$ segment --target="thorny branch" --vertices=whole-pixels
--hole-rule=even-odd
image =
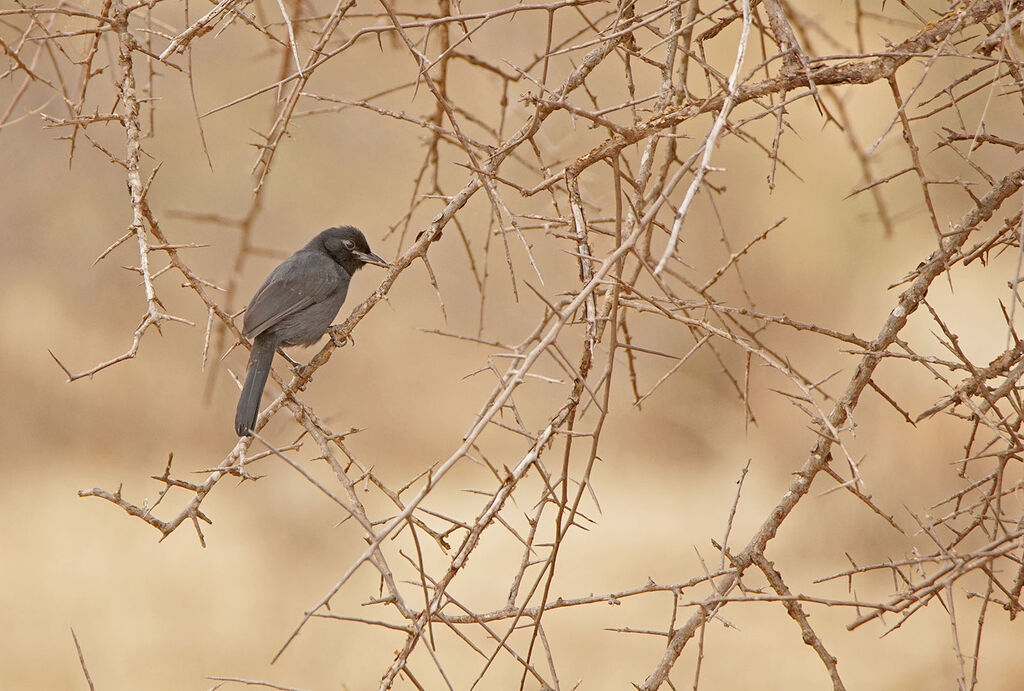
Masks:
[[[1024,147],[998,114],[1024,107],[1020,41],[1024,2],[1007,0],[934,1],[928,17],[901,3],[839,9],[844,36],[817,18],[819,6],[795,1],[675,2],[564,0],[466,8],[455,2],[220,0],[198,17],[173,0],[133,4],[110,0],[88,10],[64,2],[0,9],[0,49],[7,58],[0,132],[36,115],[67,142],[69,162],[84,157],[81,142],[125,173],[126,190],[110,190],[131,216],[97,261],[132,250],[145,308],[127,351],[77,373],[53,356],[70,382],[131,360],[162,323],[205,324],[203,365],[243,343],[235,320],[246,261],[262,251],[252,241],[279,152],[294,140],[297,118],[339,119],[355,108],[376,118],[382,133],[404,126],[422,134],[425,151],[406,180],[410,203],[391,220],[396,259],[375,290],[355,306],[308,363],[285,376],[272,372],[278,390],[257,421],[258,441],[242,438],[195,483],[176,477],[168,459],[156,503],[135,503],[118,490],[86,490],[168,535],[189,521],[204,546],[205,498],[227,475],[251,480],[251,464],[273,457],[293,468],[360,530],[368,546],[303,615],[277,655],[284,653],[312,618],[354,622],[402,637],[379,685],[430,678],[457,687],[437,636],[449,636],[478,656],[467,687],[517,668],[521,687],[560,688],[562,642],[544,624],[569,608],[670,594],[669,629],[608,626],[623,635],[656,633],[638,688],[654,689],[677,676],[685,648],[696,646],[696,687],[705,663],[705,631],[744,602],[782,607],[797,626],[790,632],[812,648],[834,689],[845,689],[835,637],[809,617],[815,607],[856,607],[849,628],[881,620],[891,631],[936,600],[949,614],[962,689],[978,685],[982,628],[999,608],[1013,621],[1024,606],[1024,511],[1020,509],[1023,346],[1016,333],[1022,253],[1021,192],[1024,172],[1005,156]],[[722,568],[664,584],[639,581],[607,594],[556,593],[568,541],[589,539],[583,529],[599,517],[600,470],[606,422],[634,406],[648,412],[700,360],[712,365],[749,425],[766,390],[784,396],[803,417],[808,455],[788,462],[790,485],[774,506],[748,507],[737,494],[723,534],[736,540],[736,511],[759,512],[759,526],[739,550],[713,541]],[[304,400],[304,388],[361,321],[422,263],[447,317],[436,261],[465,261],[480,299],[475,331],[434,331],[496,352],[478,369],[496,380],[446,459],[419,470],[400,488],[389,487]],[[767,168],[769,191],[788,170],[804,195],[823,194],[787,157],[799,125],[839,129],[863,179],[849,181],[853,201],[870,191],[877,237],[906,232],[928,240],[923,257],[906,257],[900,292],[873,339],[758,308],[763,288],[746,269],[791,223],[733,213],[757,194],[735,162]],[[144,145],[158,117],[178,106],[155,95],[154,77],[184,80],[195,99],[193,50],[215,50],[226,32],[280,61],[255,90],[229,96],[198,119],[205,154],[204,120],[224,116],[259,132],[251,199],[238,212],[154,209],[148,192],[163,181]],[[949,467],[959,488],[912,515],[931,552],[922,553],[862,473],[857,411],[867,388],[910,425],[957,425],[967,442]],[[844,490],[867,520],[879,515],[913,555],[900,561],[874,554],[814,585],[847,578],[852,597],[791,591],[796,566],[769,559],[768,548],[816,483],[822,490]],[[978,259],[989,271],[1015,267],[1001,310],[1007,341],[974,363],[959,342],[955,315],[924,300],[934,285],[962,283]],[[478,546],[505,536],[520,550],[506,590],[489,610],[464,605],[458,584]],[[177,241],[179,220],[236,230],[238,247],[229,271],[205,278],[189,258],[201,246]],[[382,50],[403,58],[401,74],[382,75],[372,94],[353,93],[327,69],[373,59]],[[474,514],[450,516],[435,505],[469,462],[491,473]],[[381,578],[376,619],[336,612],[331,603],[365,566]],[[819,339],[856,358],[852,375],[819,370],[791,354],[788,338]],[[489,336],[488,325],[503,320],[493,296],[508,288],[533,322],[516,343]],[[922,391],[937,381],[944,391],[921,411],[886,383],[885,372],[898,369]],[[874,131],[854,116],[868,84],[888,85],[882,128]],[[177,274],[203,321],[167,313],[163,273]],[[301,441],[276,447],[262,430],[283,411],[295,422]],[[893,574],[894,591],[863,596],[853,583],[878,570]],[[953,614],[981,598],[970,654],[958,642],[969,618]],[[519,23],[533,28],[527,51],[514,51],[500,37]],[[268,120],[249,126],[241,105],[270,99]],[[338,483],[330,487],[305,469],[305,445]],[[690,251],[715,232],[726,252],[711,258]],[[904,334],[911,319],[931,319],[932,342]],[[362,483],[389,507],[381,513],[355,488]],[[154,512],[185,493],[184,504],[161,519]],[[114,81],[113,106],[96,77],[104,72]],[[209,367],[209,386],[226,379],[223,366]],[[801,270],[784,265],[781,280],[801,281]],[[878,42],[877,27],[902,36]],[[705,587],[707,595],[682,597],[683,590]],[[491,280],[494,270],[508,271],[508,283]],[[415,544],[414,560],[397,545]],[[490,88],[498,103],[477,96]]]

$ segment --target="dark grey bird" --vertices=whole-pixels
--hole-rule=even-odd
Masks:
[[[270,370],[275,351],[280,346],[311,345],[321,338],[331,325],[345,299],[350,281],[355,271],[365,264],[389,267],[387,263],[371,251],[362,232],[351,225],[326,229],[305,246],[283,262],[271,273],[255,294],[245,310],[242,335],[253,339],[247,374],[236,411],[235,431],[240,436],[249,434],[255,425],[262,395]]]

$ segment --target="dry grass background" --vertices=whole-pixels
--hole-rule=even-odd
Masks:
[[[16,71],[0,82],[0,103],[17,105],[0,134],[3,223],[0,372],[4,387],[0,552],[0,689],[85,688],[70,629],[75,629],[96,688],[211,688],[214,676],[260,679],[307,689],[374,688],[404,642],[402,633],[314,619],[274,665],[269,662],[301,618],[367,547],[358,528],[293,470],[272,457],[253,463],[256,483],[224,478],[203,503],[205,549],[187,522],[160,543],[155,530],[99,499],[76,497],[78,489],[121,486],[130,502],[154,501],[162,485],[152,480],[173,452],[177,475],[199,483],[236,442],[230,428],[238,389],[227,372],[245,368],[241,348],[202,369],[206,310],[172,273],[157,283],[166,311],[196,321],[195,328],[173,322],[145,335],[137,357],[69,385],[46,349],[77,372],[125,350],[145,308],[131,242],[94,266],[93,261],[131,222],[124,172],[81,139],[71,166],[63,130],[42,129],[38,111],[64,116],[44,88],[21,98]],[[749,402],[758,422],[745,425],[743,405],[708,352],[702,350],[637,409],[626,377],[617,379],[591,484],[601,507],[585,499],[586,528],[564,538],[549,599],[685,581],[721,558],[709,541],[721,539],[742,470],[750,460],[729,543],[739,550],[786,491],[817,435],[803,412],[778,391],[787,381],[754,365]],[[719,226],[738,248],[782,217],[789,219],[740,264],[758,310],[873,338],[897,300],[894,284],[937,246],[917,181],[908,175],[882,186],[896,232],[887,238],[869,195],[846,196],[866,181],[844,134],[806,99],[791,107],[781,150],[797,177],[780,169],[774,191],[766,189],[770,158],[727,136],[714,152],[715,207],[703,191],[685,224],[678,255],[695,272],[712,270],[726,259]],[[301,395],[334,429],[362,428],[345,443],[388,487],[400,487],[453,452],[494,384],[476,372],[496,349],[427,333],[432,328],[475,336],[481,301],[456,232],[450,226],[429,252],[447,320],[421,263],[412,265],[355,330],[356,345],[338,350]],[[915,428],[870,390],[856,409],[857,434],[844,440],[860,463],[864,491],[908,530],[900,536],[849,494],[820,478],[768,550],[793,592],[840,600],[885,601],[894,590],[891,576],[878,574],[817,585],[813,581],[850,567],[935,549],[909,516],[964,486],[950,463],[963,456],[965,423],[940,416]],[[362,228],[379,255],[395,258],[442,205],[418,211],[403,245],[390,229],[405,215],[424,153],[422,131],[357,108],[295,119],[274,161],[250,241],[275,253],[247,257],[232,304],[237,308],[278,261],[325,227],[349,222]],[[206,164],[185,78],[165,68],[157,83],[157,128],[144,143],[146,168],[163,163],[148,200],[172,242],[208,245],[181,251],[197,274],[223,285],[239,251],[239,231],[174,215],[177,209],[239,217],[252,199],[255,130],[265,130],[275,103],[272,92],[202,119],[213,169]],[[562,688],[619,689],[644,680],[663,652],[665,638],[611,629],[667,630],[673,599],[664,593],[549,612],[544,619]],[[851,608],[807,606],[849,689],[956,688],[958,673],[948,609],[936,600],[892,633],[876,621],[847,632]],[[727,608],[701,635],[701,688],[820,689],[830,684],[826,671],[778,601]],[[934,281],[928,296],[974,362],[983,366],[1007,347],[1007,327],[997,305],[1013,303],[1014,249]],[[288,57],[238,27],[194,44],[191,57],[197,99],[202,112],[270,83]],[[317,93],[359,99],[409,75],[415,64],[390,36],[360,44],[316,72]],[[478,612],[500,608],[520,561],[520,545],[499,527],[487,533],[457,581],[459,601]],[[483,337],[507,343],[522,341],[545,309],[521,283],[515,301],[500,250],[491,251]],[[977,689],[1016,689],[1024,673],[1020,625],[993,606],[985,625]],[[838,372],[834,393],[842,391],[858,360],[833,340],[778,330],[770,343],[813,380]],[[427,508],[473,519],[493,479],[485,469],[465,461],[428,496]],[[546,22],[526,12],[474,36],[473,45],[516,64],[530,63]],[[949,391],[922,370],[891,361],[881,365],[874,380],[915,416]],[[960,104],[968,129],[984,120],[986,131],[1021,140],[1021,101],[1011,93],[983,93]],[[882,134],[895,114],[885,80],[850,92],[845,103],[862,144]],[[484,73],[457,63],[448,77],[455,102],[484,118],[499,116],[500,87]],[[549,138],[538,140],[549,162],[572,160],[608,135],[559,113]],[[545,296],[574,288],[576,258],[533,230]],[[383,618],[364,602],[379,595],[377,575],[364,567],[330,603],[334,614]],[[438,629],[437,651],[455,688],[469,688],[482,659]],[[967,178],[963,161],[933,146],[948,116],[920,127],[925,165],[935,179]],[[635,342],[680,356],[694,344],[658,320],[641,314],[630,324]],[[867,34],[878,51],[920,29],[912,15],[891,1]],[[839,36],[849,36],[852,4],[793,3]],[[418,117],[433,111],[434,99],[422,83],[374,102]],[[960,186],[931,186],[940,223],[955,222],[970,206]],[[516,398],[535,433],[545,422],[551,393],[534,383]],[[921,309],[901,337],[943,358],[936,326]],[[522,668],[501,654],[477,689],[518,688]],[[482,195],[458,214],[475,243],[495,228]],[[897,128],[872,161],[879,178],[908,164]],[[966,580],[953,586],[965,646],[979,611]],[[728,76],[739,32],[735,23],[709,49],[708,60]],[[606,212],[615,202],[607,176],[580,177],[583,197]],[[528,447],[512,435],[491,440],[489,460],[512,468]],[[1019,154],[989,147],[974,159],[998,178],[1021,163]],[[384,276],[371,267],[357,274],[339,322]],[[108,110],[116,105],[116,69],[95,77],[92,105]],[[284,447],[296,437],[298,428],[285,410],[260,433]],[[652,356],[635,361],[642,392],[653,385],[672,363]],[[692,687],[698,647],[688,646],[672,675],[676,688]],[[118,126],[91,125],[88,131],[122,157],[125,136]],[[552,213],[547,199],[506,191],[520,213]],[[539,490],[535,474],[520,488],[512,514],[531,513]],[[506,113],[516,128],[533,110],[516,98],[532,85],[514,84]],[[926,92],[967,71],[952,60],[934,67]],[[449,162],[437,171],[452,193],[468,179],[466,169]],[[622,79],[610,69],[587,84],[614,95]],[[732,271],[717,297],[730,305],[744,302]],[[426,688],[444,688],[422,656],[415,660]],[[163,2],[158,15],[181,29],[181,6]],[[446,556],[425,543],[426,570],[445,568]],[[390,516],[378,493],[362,493],[371,515]],[[7,46],[25,23],[22,15],[3,18]],[[161,505],[166,519],[189,499],[176,490]],[[711,122],[705,115],[680,130],[700,140]],[[776,124],[770,117],[749,130],[770,144]],[[913,65],[900,74],[908,90],[923,70]],[[1007,514],[1020,516],[1020,493],[1006,496]],[[1007,468],[1008,485],[1021,482],[1020,459]],[[520,246],[512,245],[517,268],[531,281]],[[571,67],[560,61],[548,79],[557,85]],[[409,4],[400,11],[436,12],[433,3]],[[681,598],[698,601],[709,592],[703,583]],[[415,550],[407,533],[388,550]],[[946,4],[915,2],[921,14]],[[733,353],[726,360],[742,374],[744,362]],[[272,22],[274,2],[257,7]],[[564,376],[547,362],[538,372]]]

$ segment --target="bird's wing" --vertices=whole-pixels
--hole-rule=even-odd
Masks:
[[[336,266],[329,258],[315,255],[301,257],[297,254],[292,256],[275,269],[256,293],[246,309],[244,319],[244,334],[251,339],[276,325],[283,319],[324,299],[336,288],[338,277]]]

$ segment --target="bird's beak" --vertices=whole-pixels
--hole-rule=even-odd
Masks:
[[[377,255],[371,252],[366,253],[355,251],[352,254],[361,261],[366,264],[371,264],[386,268],[390,268],[390,266],[387,262]]]

